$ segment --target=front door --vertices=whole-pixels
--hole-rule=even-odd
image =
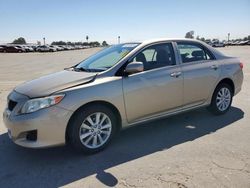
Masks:
[[[171,43],[165,43],[163,44],[158,44],[150,46],[146,48],[137,54],[131,61],[143,62],[144,66],[144,71],[139,73],[133,74],[123,78],[123,88],[126,111],[128,122],[131,123],[142,120],[147,117],[153,116],[182,106],[183,98],[183,79],[179,65],[176,65],[175,57],[172,45]]]

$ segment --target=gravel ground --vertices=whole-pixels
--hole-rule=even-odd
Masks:
[[[134,127],[123,131],[106,150],[98,154],[86,156],[77,154],[68,147],[63,147],[35,150],[22,148],[13,144],[8,138],[2,120],[0,120],[0,187],[88,187],[163,187],[174,187],[178,188],[193,187],[250,187],[250,96],[250,47],[228,47],[218,49],[226,54],[239,57],[244,64],[244,83],[242,91],[234,99],[231,110],[223,116],[214,116],[202,109]],[[100,49],[88,49],[84,50],[50,53],[10,54],[0,54],[0,111],[1,115],[5,105],[7,95],[15,85],[20,83],[73,65]]]

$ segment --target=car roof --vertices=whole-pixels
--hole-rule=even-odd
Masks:
[[[161,42],[165,42],[169,41],[167,42],[174,41],[180,41],[195,42],[202,42],[200,41],[195,39],[179,38],[155,38],[157,39],[153,39],[142,41],[142,44],[145,45],[153,43]]]
[[[163,42],[171,42],[175,41],[186,42],[195,42],[201,44],[211,51],[214,55],[217,58],[215,59],[220,59],[225,57],[225,55],[221,53],[221,52],[216,49],[212,47],[206,43],[199,40],[194,39],[180,38],[155,38],[157,39],[153,39],[142,41],[138,47],[136,48],[141,48],[141,47],[149,45],[154,43]]]

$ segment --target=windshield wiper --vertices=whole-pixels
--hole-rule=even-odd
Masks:
[[[82,71],[87,72],[91,72],[91,70],[90,69],[86,69],[82,67],[76,68],[78,67],[73,67],[73,70],[76,71],[81,72]]]
[[[71,67],[69,68],[65,68],[64,70],[76,71],[79,72],[101,72],[106,70],[111,67],[105,67],[93,69],[88,69],[81,67]]]

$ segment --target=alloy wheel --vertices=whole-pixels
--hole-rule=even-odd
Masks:
[[[79,136],[82,144],[86,147],[92,149],[98,148],[105,144],[110,136],[111,134],[112,128],[112,124],[110,119],[105,113],[101,112],[97,112],[90,115],[86,118],[85,118],[80,127],[79,132]]]
[[[217,108],[221,111],[225,111],[230,105],[231,101],[231,93],[229,89],[225,87],[222,87],[219,91],[216,97],[216,104]]]

